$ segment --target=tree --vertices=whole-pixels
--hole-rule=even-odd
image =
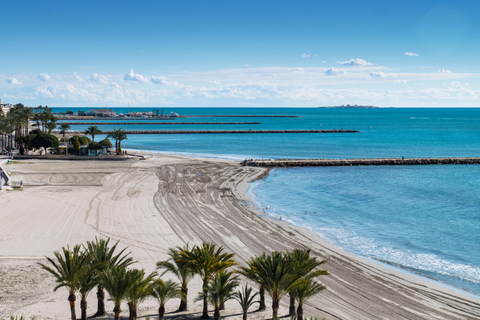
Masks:
[[[112,148],[113,146],[109,139],[107,138],[104,139],[99,142],[103,147]]]
[[[296,289],[294,289],[295,294],[297,301],[298,299],[297,318],[299,320],[303,320],[303,305],[305,301],[327,288],[324,285],[317,282],[311,278],[298,285]]]
[[[159,320],[163,320],[165,311],[165,305],[170,299],[175,298],[183,298],[181,290],[179,285],[175,282],[171,280],[164,281],[161,279],[157,279],[153,284],[152,292],[149,294],[153,297],[158,300],[159,306],[158,312],[159,314]]]
[[[310,256],[311,249],[295,249],[291,252],[287,252],[286,255],[288,259],[290,259],[294,266],[294,274],[299,280],[303,279],[308,280],[321,275],[329,275],[328,271],[320,269],[317,269],[319,266],[327,262],[327,260],[319,260],[315,257]],[[295,289],[289,292],[290,298],[289,316],[294,315],[296,310],[295,307],[295,295],[296,291]]]
[[[126,140],[127,138],[126,133],[121,129],[114,129],[107,137],[107,138],[111,137],[115,139],[116,143],[115,144],[116,148],[116,152],[117,154],[121,154],[122,153],[121,146],[121,141]]]
[[[77,156],[78,154],[81,149],[81,145],[79,141],[78,136],[75,136],[70,139],[70,140],[73,146],[73,150],[76,152]]]
[[[208,300],[214,307],[214,319],[217,320],[220,318],[220,311],[223,304],[227,301],[235,298],[234,290],[239,284],[236,276],[232,278],[232,272],[228,272],[223,269],[216,274],[203,291],[199,293],[199,295],[195,301]]]
[[[127,275],[127,278],[131,278],[134,279],[128,289],[126,293],[126,297],[129,308],[129,320],[137,320],[137,308],[140,303],[145,300],[145,298],[149,296],[152,290],[153,286],[153,279],[157,274],[154,272],[147,276],[145,276],[145,269],[133,269],[126,272],[132,275]]]
[[[158,269],[163,269],[164,271],[161,276],[168,272],[173,273],[180,280],[181,286],[181,300],[180,305],[178,311],[187,311],[188,284],[195,274],[194,270],[180,260],[180,251],[189,251],[190,249],[187,243],[187,245],[183,247],[170,248],[168,253],[170,257],[167,261],[161,261],[156,264]]]
[[[62,287],[66,287],[69,293],[68,299],[70,306],[72,320],[76,320],[75,305],[76,297],[76,293],[79,289],[81,285],[81,279],[90,272],[90,268],[91,256],[86,252],[81,252],[81,247],[77,245],[71,250],[67,245],[67,248],[63,247],[62,252],[56,251],[54,253],[56,260],[46,257],[48,264],[39,263],[40,266],[55,277],[58,284],[54,289],[54,291]]]
[[[44,133],[37,134],[30,142],[33,147],[38,149],[43,147],[43,148],[47,149],[48,148],[58,148],[60,143],[57,137],[56,136]]]
[[[123,266],[116,266],[118,267],[109,268],[100,273],[100,281],[110,296],[110,300],[114,302],[114,319],[118,320],[120,318],[121,308],[121,303],[126,297],[127,293],[132,285],[141,277],[141,273],[134,273],[129,271]]]
[[[134,263],[133,259],[126,254],[124,254],[127,248],[123,249],[116,253],[117,247],[119,243],[118,240],[113,246],[109,247],[110,238],[104,239],[100,239],[96,237],[94,241],[88,241],[85,248],[92,256],[92,264],[98,265],[96,272],[97,276],[107,269],[122,267],[126,268],[128,266]],[[104,298],[105,298],[104,288],[101,282],[97,287],[97,311],[94,316],[102,316],[106,314]]]
[[[266,254],[262,253],[260,256],[252,257],[247,263],[248,267],[240,267],[240,271],[238,272],[259,285],[259,306],[258,311],[266,310],[265,299],[265,290],[263,286],[262,286],[258,277],[259,276],[258,271],[260,267],[260,260],[266,258]]]
[[[91,135],[92,137],[92,141],[94,141],[95,134],[96,135],[100,134],[103,132],[96,126],[93,125],[89,127],[88,128],[85,132],[86,135]]]
[[[301,281],[294,273],[294,265],[288,257],[283,252],[273,252],[270,254],[258,259],[251,259],[246,263],[253,271],[256,275],[256,280],[269,294],[272,300],[273,318],[277,318],[278,314],[279,304],[282,297],[296,287]]]
[[[202,245],[195,246],[190,250],[181,250],[179,261],[183,263],[195,271],[201,278],[203,283],[202,287],[205,294],[209,281],[219,272],[237,264],[233,259],[234,254],[223,252],[223,247],[221,246],[217,249],[215,244],[211,243],[202,243]],[[208,317],[207,295],[206,294],[202,297],[204,302],[203,307],[202,319],[210,318]]]
[[[63,140],[65,143],[65,136],[66,132],[70,129],[70,125],[66,124],[67,123],[64,123],[60,124],[61,131],[60,132],[62,135],[63,133]]]
[[[239,303],[242,309],[243,313],[243,320],[247,320],[247,316],[248,310],[252,305],[260,302],[254,300],[257,295],[258,295],[258,291],[252,295],[252,292],[253,288],[248,286],[249,285],[245,285],[242,290],[238,290],[235,295],[235,298]]]
[[[90,265],[90,270],[81,277],[79,290],[81,301],[80,300],[81,310],[81,318],[82,320],[86,320],[87,318],[86,312],[87,310],[87,300],[88,295],[98,283],[98,279],[96,275],[95,270],[96,266],[92,265]]]

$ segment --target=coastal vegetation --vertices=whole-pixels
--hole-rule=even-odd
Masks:
[[[114,319],[120,319],[122,303],[126,303],[129,311],[129,320],[136,320],[138,306],[149,297],[154,299],[159,303],[158,316],[160,320],[164,319],[166,302],[178,298],[181,302],[177,311],[187,311],[188,282],[197,275],[202,279],[202,290],[194,300],[203,302],[202,318],[208,318],[208,304],[214,307],[214,320],[219,319],[227,301],[236,300],[240,305],[242,311],[243,319],[247,320],[248,310],[255,304],[261,302],[255,299],[260,295],[247,285],[238,290],[241,275],[255,283],[269,294],[272,300],[272,319],[278,318],[279,303],[283,296],[288,294],[298,302],[298,308],[288,316],[303,320],[303,306],[306,300],[324,290],[325,286],[314,279],[320,275],[327,275],[328,271],[317,268],[327,260],[318,260],[310,254],[310,250],[300,250],[266,253],[250,258],[247,262],[247,266],[241,266],[237,269],[231,269],[239,265],[234,259],[235,254],[226,252],[223,247],[212,243],[203,243],[199,245],[169,248],[169,260],[157,262],[157,270],[164,270],[160,275],[156,272],[147,274],[144,269],[130,268],[134,261],[126,249],[118,250],[119,241],[110,246],[110,239],[96,239],[83,245],[76,245],[72,248],[67,246],[53,253],[54,258],[46,257],[46,262],[38,264],[53,276],[57,284],[53,291],[63,287],[68,290],[68,298],[71,319],[76,320],[76,298],[80,295],[81,319],[87,319],[87,296],[97,286],[97,312],[92,316],[102,316],[106,314],[104,298],[106,290],[113,305]],[[160,278],[168,272],[176,276],[180,282]]]

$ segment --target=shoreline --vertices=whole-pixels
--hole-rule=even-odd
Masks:
[[[146,161],[96,163],[93,168],[91,162],[29,161],[10,165],[9,171],[26,181],[24,191],[0,195],[0,206],[7,209],[0,213],[0,218],[5,220],[4,234],[0,236],[0,257],[26,257],[50,255],[62,246],[90,240],[96,235],[109,236],[130,248],[135,259],[141,262],[137,266],[153,271],[155,262],[165,258],[169,247],[189,242],[213,241],[227,250],[236,253],[236,259],[242,263],[251,256],[266,251],[300,248],[310,248],[315,255],[329,260],[325,267],[332,275],[319,278],[328,288],[305,305],[306,315],[330,319],[458,319],[474,319],[480,317],[480,300],[458,290],[454,290],[415,275],[410,275],[346,251],[332,244],[313,231],[264,216],[255,208],[242,201],[253,202],[248,192],[250,182],[265,174],[266,168],[247,168],[228,160],[159,154]],[[47,318],[58,308],[58,315],[69,315],[64,291],[52,294],[51,279],[35,279],[41,288],[38,297],[20,297],[14,310]],[[0,268],[21,276],[36,266],[27,260],[0,260]],[[250,313],[249,319],[263,319],[271,317],[268,307],[266,313]],[[151,314],[156,307],[150,303],[141,314]],[[198,312],[202,306],[192,303],[190,314]],[[92,293],[89,298],[90,313],[96,301]],[[192,281],[191,293],[200,287],[199,281]],[[283,298],[280,314],[285,314],[287,299]],[[222,317],[226,319],[238,319],[229,311]],[[227,310],[236,310],[233,302],[227,305]],[[44,311],[45,305],[54,306]],[[194,178],[199,171],[199,179]]]

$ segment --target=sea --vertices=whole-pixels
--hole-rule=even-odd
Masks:
[[[480,297],[480,165],[429,165],[425,166],[379,166],[280,168],[274,169],[262,180],[252,183],[249,192],[260,210],[270,217],[283,220],[316,232],[323,238],[348,251],[389,266],[422,276]],[[380,108],[376,109],[328,108],[173,108],[165,108],[164,113],[176,112],[181,115],[202,115],[210,117],[182,118],[157,122],[261,122],[258,124],[212,125],[101,125],[106,120],[98,120],[100,130],[119,128],[126,130],[184,130],[341,129],[358,130],[358,133],[209,134],[129,135],[122,145],[126,150],[174,154],[235,160],[254,159],[297,159],[308,158],[323,159],[405,157],[480,157],[480,108]],[[240,115],[279,115],[299,117],[235,117]],[[120,114],[140,109],[109,108]],[[72,130],[84,130],[89,126],[80,124],[71,126]],[[121,120],[127,122],[155,122],[147,119],[139,120]],[[54,112],[67,110],[68,108],[54,108]],[[69,109],[75,112],[88,108]],[[155,108],[140,108],[148,112]]]

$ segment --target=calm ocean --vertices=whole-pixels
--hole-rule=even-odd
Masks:
[[[480,175],[480,165],[451,166],[404,166],[303,168],[275,169],[263,180],[253,183],[250,191],[260,209],[266,208],[267,214],[313,230],[333,243],[351,252],[439,280],[445,283],[480,295]],[[165,112],[173,111],[182,114],[229,115],[253,114],[262,115],[299,115],[299,118],[248,118],[224,117],[176,119],[175,122],[222,122],[259,121],[257,125],[212,125],[116,126],[127,130],[278,129],[353,129],[361,132],[346,134],[233,134],[211,135],[129,135],[125,142],[126,148],[159,152],[243,160],[247,158],[328,158],[406,157],[480,157],[480,109],[451,108],[447,109],[334,109],[312,108],[172,108]],[[86,125],[72,126],[72,130],[85,130]],[[100,129],[107,130],[114,126],[99,125]],[[119,113],[129,110],[112,108]]]

